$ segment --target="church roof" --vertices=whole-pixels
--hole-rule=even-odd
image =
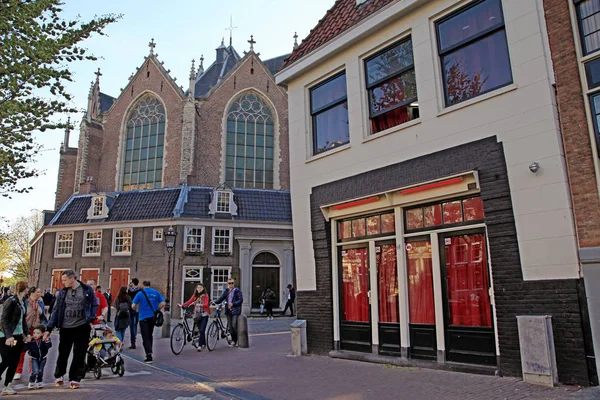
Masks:
[[[382,8],[396,0],[366,0],[363,4],[357,5],[356,0],[337,0],[333,6],[329,9],[325,15],[310,32],[302,42],[292,53],[283,64],[282,68],[286,67],[330,41],[358,23]]]
[[[104,113],[108,111],[116,100],[117,99],[113,97],[104,93],[100,92],[99,95],[100,104],[101,112]]]
[[[183,187],[106,193],[109,210],[108,217],[100,222],[116,222],[166,219],[179,218],[212,219],[209,209],[213,187],[184,186]],[[233,188],[234,201],[238,207],[236,221],[282,222],[291,224],[292,220],[290,191],[257,189]],[[61,208],[50,222],[49,226],[86,224],[99,222],[98,220],[88,220],[88,213],[92,200],[92,195],[73,195]],[[107,198],[114,199],[111,205]],[[183,211],[179,209],[183,203]]]
[[[291,53],[290,53],[288,54],[287,54],[270,59],[263,61],[263,62],[267,68],[273,75],[277,72],[279,71],[285,60],[285,59],[291,55]]]
[[[234,68],[237,63],[241,58],[239,55],[231,45],[227,47],[221,45],[216,51],[223,51],[224,55],[222,60],[217,60],[206,69],[201,75],[197,77],[195,85],[195,97],[201,97],[205,95],[215,86],[219,83],[219,80],[223,78],[228,72]]]

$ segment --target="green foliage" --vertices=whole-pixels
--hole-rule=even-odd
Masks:
[[[95,56],[88,54],[87,50],[78,44],[94,34],[103,35],[103,29],[109,24],[117,20],[121,16],[111,14],[95,18],[88,22],[62,20],[60,15],[62,11],[60,0],[0,0],[0,194],[8,197],[11,193],[28,191],[32,188],[17,188],[17,182],[22,179],[39,175],[39,171],[28,166],[40,149],[32,135],[36,131],[66,128],[66,123],[54,121],[53,115],[63,113],[74,113],[79,111],[68,105],[72,97],[66,90],[65,83],[73,81],[69,65],[74,62],[85,60],[96,60]]]
[[[9,276],[15,280],[28,280],[30,269],[31,240],[43,225],[43,215],[38,212],[33,212],[29,215],[20,217],[7,227],[4,232],[0,232],[0,273],[5,276]]]

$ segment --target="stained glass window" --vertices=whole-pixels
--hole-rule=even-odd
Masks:
[[[226,184],[232,187],[263,188],[272,189],[274,185],[274,122],[272,112],[263,99],[253,92],[248,92],[237,98],[230,108],[227,118],[226,159],[225,171],[226,177]]]
[[[161,102],[155,96],[147,95],[142,98],[131,114],[128,120],[126,130],[125,155],[122,179],[122,190],[150,189],[162,187],[162,176],[165,128],[165,110]]]

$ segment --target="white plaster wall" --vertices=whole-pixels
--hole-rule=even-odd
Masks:
[[[316,286],[314,254],[311,236],[309,198],[312,187],[479,139],[496,135],[504,146],[517,229],[524,279],[529,280],[575,278],[579,276],[578,257],[562,148],[553,91],[543,24],[539,17],[541,4],[536,0],[502,0],[514,83],[515,84],[463,104],[450,113],[443,106],[443,93],[433,20],[468,2],[451,0],[422,2],[409,13],[401,15],[402,1],[385,10],[389,13],[398,12],[399,17],[390,24],[377,30],[291,79],[286,78],[286,70],[278,75],[278,83],[287,83],[289,101],[291,185],[298,290],[314,290]],[[368,136],[368,115],[362,57],[409,33],[412,37],[420,110],[420,122],[377,138],[365,141]],[[342,69],[346,69],[350,126],[350,146],[313,159],[309,155],[311,131],[308,104],[310,87],[324,78]],[[542,168],[537,174],[530,173],[528,166],[532,161],[538,161]],[[352,33],[346,33],[340,40],[352,39]],[[299,63],[311,64],[310,56]]]

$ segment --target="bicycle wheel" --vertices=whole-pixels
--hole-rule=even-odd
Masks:
[[[186,342],[186,333],[183,324],[179,323],[175,327],[172,332],[171,337],[170,343],[172,352],[176,355],[180,354],[183,349]]]
[[[215,349],[217,342],[219,338],[219,328],[216,322],[213,322],[209,327],[209,328],[207,332],[206,344],[209,351],[213,351]]]

